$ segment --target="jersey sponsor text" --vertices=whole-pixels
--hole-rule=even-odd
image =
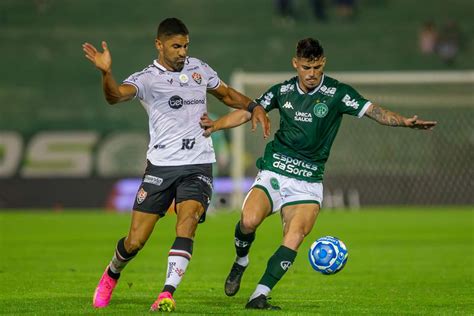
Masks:
[[[294,118],[295,121],[307,122],[311,122],[313,121],[311,113],[306,112],[302,112],[296,111]]]
[[[351,96],[347,94],[345,94],[345,95],[342,100],[342,101],[346,106],[351,107],[355,109],[357,109],[359,108],[359,104],[355,99],[351,99]]]
[[[337,90],[335,87],[328,87],[325,85],[323,85],[320,89],[320,93],[324,95],[331,96],[331,97],[334,96]]]
[[[310,177],[313,175],[313,171],[315,171],[319,168],[316,165],[291,157],[283,155],[278,153],[274,153],[273,156],[274,159],[273,166],[274,167],[292,174],[305,177]]]

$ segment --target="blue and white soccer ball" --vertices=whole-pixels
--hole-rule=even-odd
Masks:
[[[309,250],[309,260],[313,269],[323,274],[334,274],[342,270],[346,263],[348,258],[348,252],[344,243],[336,237],[326,236],[318,239],[312,244]]]

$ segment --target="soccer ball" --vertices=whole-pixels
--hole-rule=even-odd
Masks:
[[[342,270],[346,263],[348,258],[348,252],[344,243],[336,237],[326,236],[318,239],[312,244],[309,250],[309,260],[313,269],[323,274],[329,275],[330,274],[334,274]]]

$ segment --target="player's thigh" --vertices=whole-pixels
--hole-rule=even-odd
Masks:
[[[267,170],[261,170],[257,175],[255,180],[252,186],[252,190],[249,194],[244,201],[244,205],[251,192],[259,190],[260,194],[257,199],[251,201],[250,206],[256,205],[261,208],[264,208],[266,214],[268,209],[270,213],[275,213],[279,211],[282,205],[282,196],[281,191],[282,187],[280,184],[285,177],[281,175],[271,171]],[[260,193],[264,193],[264,197],[262,194]]]
[[[243,203],[241,218],[241,224],[243,227],[252,231],[256,229],[263,221],[266,217],[272,213],[271,201],[268,196],[264,189],[260,187],[253,187],[249,192],[246,197]]]
[[[298,231],[307,234],[311,231],[313,227],[319,213],[320,209],[319,204],[315,203],[305,203],[301,204],[296,204],[284,207],[281,212],[282,220],[284,227],[284,233],[288,231]]]
[[[281,214],[284,228],[283,234],[284,232],[283,244],[292,249],[296,250],[304,239],[311,231],[316,221],[320,208],[319,204],[310,202],[306,203],[288,205],[282,208]]]
[[[309,182],[289,177],[281,176],[281,188],[280,190],[282,198],[281,208],[297,204],[317,204],[322,205],[323,199],[323,184],[318,182]]]
[[[176,187],[176,197],[177,213],[180,218],[184,218],[190,216],[199,216],[199,222],[204,222],[206,213],[210,203],[210,199],[212,195],[212,183],[213,179],[212,174],[212,164],[203,164],[201,165],[195,165],[183,166],[182,173]]]
[[[148,162],[140,187],[137,193],[133,208],[134,210],[139,212],[157,215],[160,217],[164,216],[175,198],[175,187],[180,175],[180,171],[177,167],[171,166],[156,166]]]
[[[322,202],[323,196],[323,187],[322,183],[313,183],[293,178],[285,177],[282,180],[282,186],[281,190],[282,194],[282,209],[281,214],[284,226],[284,234],[285,236],[288,232],[302,235],[304,236],[310,232],[314,224]]]

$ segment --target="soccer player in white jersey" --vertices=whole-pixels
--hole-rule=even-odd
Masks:
[[[361,96],[355,89],[328,76],[323,73],[326,60],[322,47],[318,41],[308,38],[298,42],[296,54],[292,61],[298,75],[282,83],[276,84],[255,101],[264,106],[266,111],[277,109],[280,115],[280,128],[276,133],[273,141],[269,142],[262,157],[257,162],[257,166],[260,170],[252,187],[243,203],[241,218],[235,229],[235,239],[236,259],[225,282],[225,293],[229,296],[235,295],[239,289],[242,276],[249,263],[248,255],[258,227],[266,217],[280,210],[283,224],[283,242],[268,261],[266,270],[245,307],[251,309],[281,309],[268,303],[268,296],[271,290],[283,276],[295,260],[298,248],[312,229],[320,209],[323,196],[323,188],[322,184],[324,167],[344,114],[361,117],[366,116],[384,125],[396,127],[407,127],[417,129],[433,129],[437,122],[420,120],[415,116],[408,118],[384,109]],[[249,120],[251,115],[238,109],[214,122],[204,115],[201,124],[206,129],[204,134],[208,136],[214,131],[239,125]]]
[[[118,241],[113,257],[102,276],[96,289],[93,299],[93,306],[99,309],[108,305],[122,270],[134,258],[150,236],[158,219],[163,217],[174,200],[177,215],[176,238],[169,252],[165,284],[157,299],[151,306],[150,311],[172,311],[176,308],[173,295],[185,272],[193,253],[193,239],[199,222],[203,222],[212,192],[212,163],[216,161],[211,139],[203,136],[200,124],[200,116],[207,112],[206,92],[212,94],[228,106],[249,111],[252,115],[255,125],[261,123],[265,138],[269,133],[269,122],[264,109],[248,98],[225,84],[211,67],[198,59],[187,56],[189,41],[189,32],[183,22],[175,18],[169,18],[162,21],[158,27],[155,45],[159,53],[158,58],[142,71],[133,74],[121,84],[116,83],[111,70],[111,55],[106,43],[102,42],[102,53],[89,43],[83,43],[84,54],[102,73],[102,86],[107,102],[113,104],[138,98],[148,114],[149,122],[150,141],[147,153],[147,167],[134,203],[130,229],[127,236]]]

